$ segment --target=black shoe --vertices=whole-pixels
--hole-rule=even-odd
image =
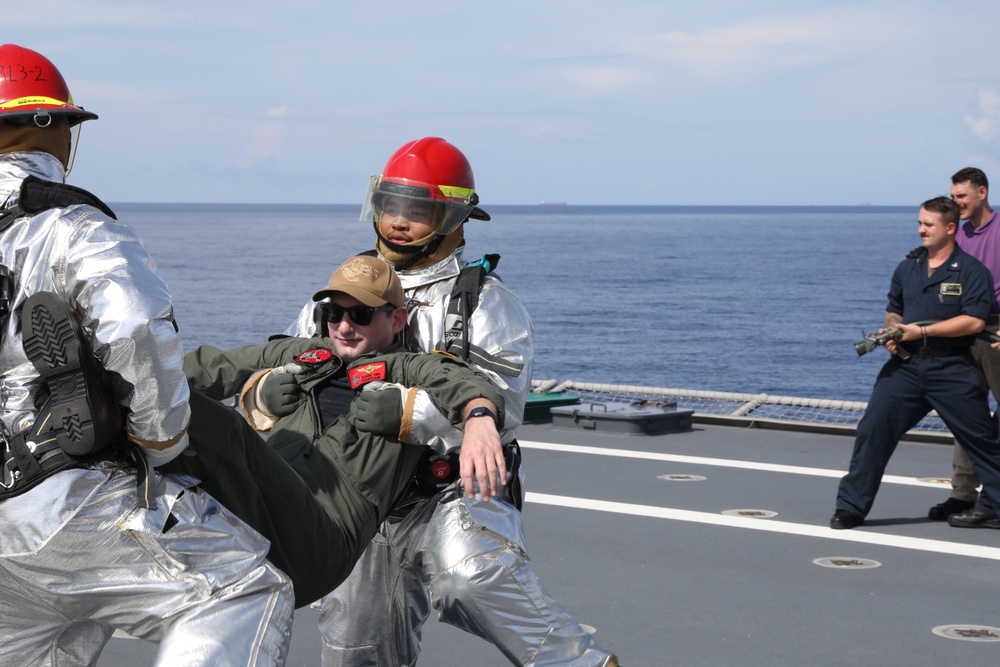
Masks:
[[[27,298],[22,311],[23,347],[28,358],[39,373],[50,392],[46,407],[52,418],[51,429],[59,446],[70,455],[81,456],[103,448],[122,432],[121,411],[115,406],[103,379],[103,371],[98,365],[83,337],[82,332],[68,305],[55,294],[48,292],[38,292]],[[44,406],[37,419],[46,419]]]
[[[864,518],[856,515],[846,510],[836,510],[830,521],[830,528],[835,529],[851,529],[864,523]]]
[[[928,513],[928,518],[933,521],[947,521],[950,516],[971,509],[975,506],[975,501],[963,501],[950,496],[946,501],[931,507]]]
[[[973,508],[959,514],[955,514],[949,517],[947,521],[949,525],[953,527],[974,528],[987,528],[1000,529],[1000,521],[994,512]]]

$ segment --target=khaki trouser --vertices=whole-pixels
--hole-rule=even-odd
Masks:
[[[977,499],[980,482],[966,453],[956,441],[954,445],[952,487],[951,497],[964,501],[973,501]],[[977,339],[972,348],[972,353],[983,380],[984,386],[988,387],[994,399],[1000,405],[1000,352],[992,349],[987,341]],[[1000,315],[992,314],[989,319],[985,330],[993,332],[1000,330]]]

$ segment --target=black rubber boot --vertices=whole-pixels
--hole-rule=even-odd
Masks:
[[[84,456],[111,444],[122,432],[121,411],[114,403],[101,369],[82,334],[81,328],[67,303],[51,292],[38,292],[27,298],[22,313],[23,347],[28,358],[38,371],[49,392],[48,411],[51,416],[51,430],[62,450],[73,456]],[[37,419],[42,420],[50,417],[43,412]]]

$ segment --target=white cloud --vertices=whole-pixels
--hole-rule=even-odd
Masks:
[[[915,40],[917,34],[926,29],[926,23],[915,20],[912,16],[907,20],[892,15],[877,7],[868,10],[856,6],[849,9],[836,9],[792,16],[776,16],[706,29],[698,32],[667,31],[627,40],[622,46],[623,50],[644,59],[672,65],[698,76],[711,79],[746,77],[783,70],[798,70],[823,64],[863,58],[876,51],[885,52],[897,45]],[[892,25],[892,31],[885,31],[884,25]]]
[[[561,69],[561,73],[566,79],[582,88],[606,91],[635,87],[650,82],[654,78],[650,74],[639,69],[628,67],[600,66],[578,66]]]
[[[266,113],[267,116],[276,118],[281,117],[286,117],[290,114],[291,110],[289,106],[285,104],[275,108],[269,109]]]
[[[243,167],[250,166],[272,158],[279,158],[287,152],[286,131],[284,123],[276,122],[262,122],[253,124],[248,130],[249,138],[240,157],[236,164]]]
[[[580,53],[578,43],[549,44],[546,60],[554,59],[552,51],[575,54],[573,60],[616,58],[615,64],[579,63],[565,64],[557,70],[564,79],[588,91],[609,92],[641,89],[685,76],[712,86],[729,83],[749,83],[765,77],[785,77],[798,83],[848,70],[852,81],[878,79],[885,88],[901,73],[921,69],[919,65],[933,61],[944,44],[936,31],[942,30],[939,12],[932,16],[918,7],[901,14],[896,4],[882,2],[812,10],[804,9],[743,20],[728,18],[722,13],[707,25],[669,21],[662,14],[639,26],[629,26],[630,30],[602,34],[588,41],[591,53]]]
[[[986,142],[990,142],[997,137],[1000,126],[1000,93],[995,89],[988,89],[979,91],[978,115],[969,114],[965,116],[964,121],[965,125],[973,135]]]

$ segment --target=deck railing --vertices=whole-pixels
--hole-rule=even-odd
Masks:
[[[625,404],[641,401],[675,401],[678,407],[695,410],[694,423],[712,423],[738,426],[833,433],[852,435],[867,406],[865,402],[741,393],[626,385],[604,384],[572,381],[536,380],[533,384],[533,393],[569,393],[579,395],[582,402],[620,403]],[[936,413],[932,412],[904,437],[910,440],[947,443],[953,442],[951,434]]]

